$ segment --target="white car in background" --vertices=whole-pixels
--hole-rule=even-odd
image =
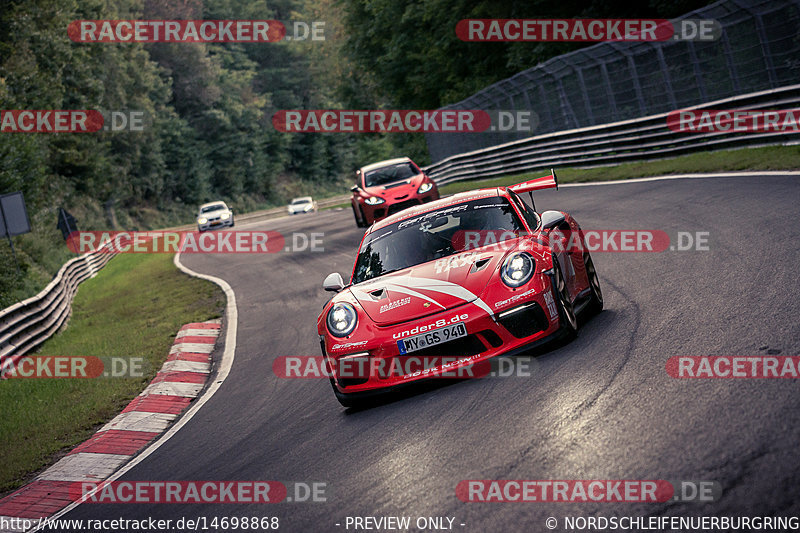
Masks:
[[[305,197],[300,197],[293,199],[287,207],[287,211],[289,215],[302,214],[312,212],[316,212],[318,207],[317,202],[313,200],[309,195]]]
[[[198,230],[201,232],[206,230],[234,226],[234,219],[233,210],[226,205],[224,201],[216,201],[201,205],[198,212],[197,219]]]

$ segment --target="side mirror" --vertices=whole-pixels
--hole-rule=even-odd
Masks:
[[[350,188],[351,193],[352,192],[356,192],[361,188],[357,185],[356,185]]]
[[[540,215],[542,223],[544,229],[551,229],[557,226],[565,221],[563,213],[556,211],[545,211]]]
[[[339,273],[334,272],[328,275],[323,282],[323,289],[326,291],[337,292],[341,291],[344,287],[344,283],[342,278]]]

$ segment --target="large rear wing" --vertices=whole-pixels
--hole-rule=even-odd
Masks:
[[[558,185],[556,173],[554,169],[551,169],[551,175],[549,175],[524,182],[508,187],[509,189],[518,194],[526,192],[530,192],[537,190],[552,188],[558,189]]]
[[[508,187],[508,189],[518,194],[529,192],[532,206],[535,211],[535,204],[533,198],[533,191],[538,190],[554,188],[557,190],[558,188],[557,176],[555,170],[551,168],[551,174],[549,175],[524,182]]]

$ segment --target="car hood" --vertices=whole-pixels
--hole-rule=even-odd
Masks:
[[[352,286],[349,290],[372,321],[378,325],[390,325],[422,317],[471,302],[492,314],[491,309],[479,297],[492,277],[503,258],[512,250],[492,251],[478,249],[431,261]]]
[[[210,212],[198,214],[196,218],[206,218],[209,220],[214,220],[221,217],[224,214],[231,214],[230,210],[226,209],[222,209],[220,210],[210,211]]]
[[[387,200],[401,200],[415,192],[417,188],[421,185],[424,179],[424,174],[419,174],[409,178],[377,186],[367,187],[363,189],[364,193],[369,196],[377,196]]]

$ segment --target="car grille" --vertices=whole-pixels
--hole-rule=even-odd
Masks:
[[[390,206],[388,210],[388,214],[391,215],[413,206],[419,205],[419,202],[415,199],[409,200],[397,203]]]

